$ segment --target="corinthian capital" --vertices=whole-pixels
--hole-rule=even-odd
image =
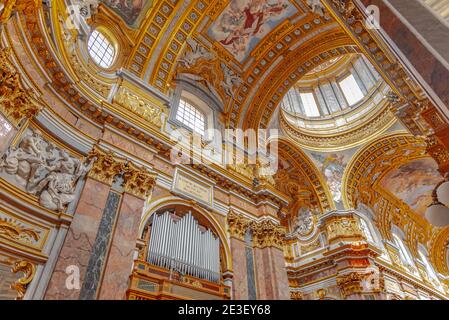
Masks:
[[[284,245],[284,240],[286,232],[285,228],[275,224],[272,220],[265,220],[258,223],[252,221],[251,228],[253,235],[254,246],[260,248],[270,247],[274,247],[278,248],[282,250]]]
[[[95,147],[89,152],[88,159],[94,162],[93,163],[92,167],[88,174],[88,178],[89,177],[109,185],[112,185],[114,176],[115,176],[121,173],[125,167],[125,161],[117,158],[113,152],[109,151],[105,151],[101,149],[97,146],[93,146]]]
[[[155,184],[156,175],[149,172],[143,167],[140,168],[131,163],[127,163],[124,169],[124,182],[123,186],[125,191],[139,198],[145,199],[149,194]]]
[[[250,224],[250,221],[242,216],[237,214],[232,210],[230,210],[227,217],[227,221],[229,230],[231,237],[237,238],[238,239],[243,240],[248,229]]]

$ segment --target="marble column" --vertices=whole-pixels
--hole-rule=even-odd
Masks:
[[[88,177],[83,188],[74,217],[69,229],[46,291],[44,299],[78,299],[80,291],[80,287],[68,288],[65,283],[71,273],[75,277],[77,273],[72,270],[79,270],[79,283],[82,284],[100,222],[106,203],[110,189],[109,185]]]
[[[139,226],[144,205],[144,200],[128,193],[124,193],[116,222],[115,230],[110,247],[109,253],[104,270],[104,274],[99,291],[98,299],[111,299],[116,300],[125,298],[126,291],[129,286],[129,277],[131,273],[138,234]]]
[[[245,240],[249,226],[249,220],[231,210],[227,216],[227,222],[230,238],[233,272],[234,273],[232,290],[233,292],[232,298],[243,300],[249,299],[249,284],[248,280],[255,281],[254,279],[248,278],[247,251],[247,247]]]
[[[247,272],[246,253],[245,242],[241,239],[235,237],[231,237],[231,250],[233,266],[233,274],[234,272],[232,291],[233,289],[233,299],[240,300],[248,300],[248,283]]]

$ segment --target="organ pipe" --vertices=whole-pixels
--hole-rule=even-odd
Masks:
[[[220,271],[219,250],[220,246],[218,237],[214,236],[210,229],[202,232],[197,220],[189,212],[177,221],[172,217],[173,213],[167,211],[162,214],[155,214],[153,217],[149,242],[148,261],[153,264],[185,274],[211,281],[218,282],[220,278]]]

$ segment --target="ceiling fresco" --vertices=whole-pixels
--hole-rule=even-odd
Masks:
[[[140,23],[146,14],[147,10],[151,8],[153,4],[154,0],[102,0],[100,1],[110,8],[116,13],[130,26],[135,27],[139,27]]]
[[[218,42],[236,58],[239,62],[243,62],[247,58],[249,54],[265,36],[281,23],[298,12],[297,8],[289,0],[232,0],[209,28],[208,34],[213,40]]]
[[[424,158],[411,161],[391,171],[382,179],[381,186],[403,201],[413,210],[420,215],[424,216],[426,209],[432,202],[432,192],[436,184],[443,179],[439,172],[437,163],[431,158]]]

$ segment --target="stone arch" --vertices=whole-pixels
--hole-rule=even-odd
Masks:
[[[335,205],[333,201],[328,187],[322,175],[318,169],[303,151],[296,146],[294,142],[287,138],[283,137],[273,137],[270,141],[277,140],[279,151],[279,155],[287,159],[299,169],[303,176],[307,178],[314,191],[319,203],[320,208],[324,212],[335,209]]]

